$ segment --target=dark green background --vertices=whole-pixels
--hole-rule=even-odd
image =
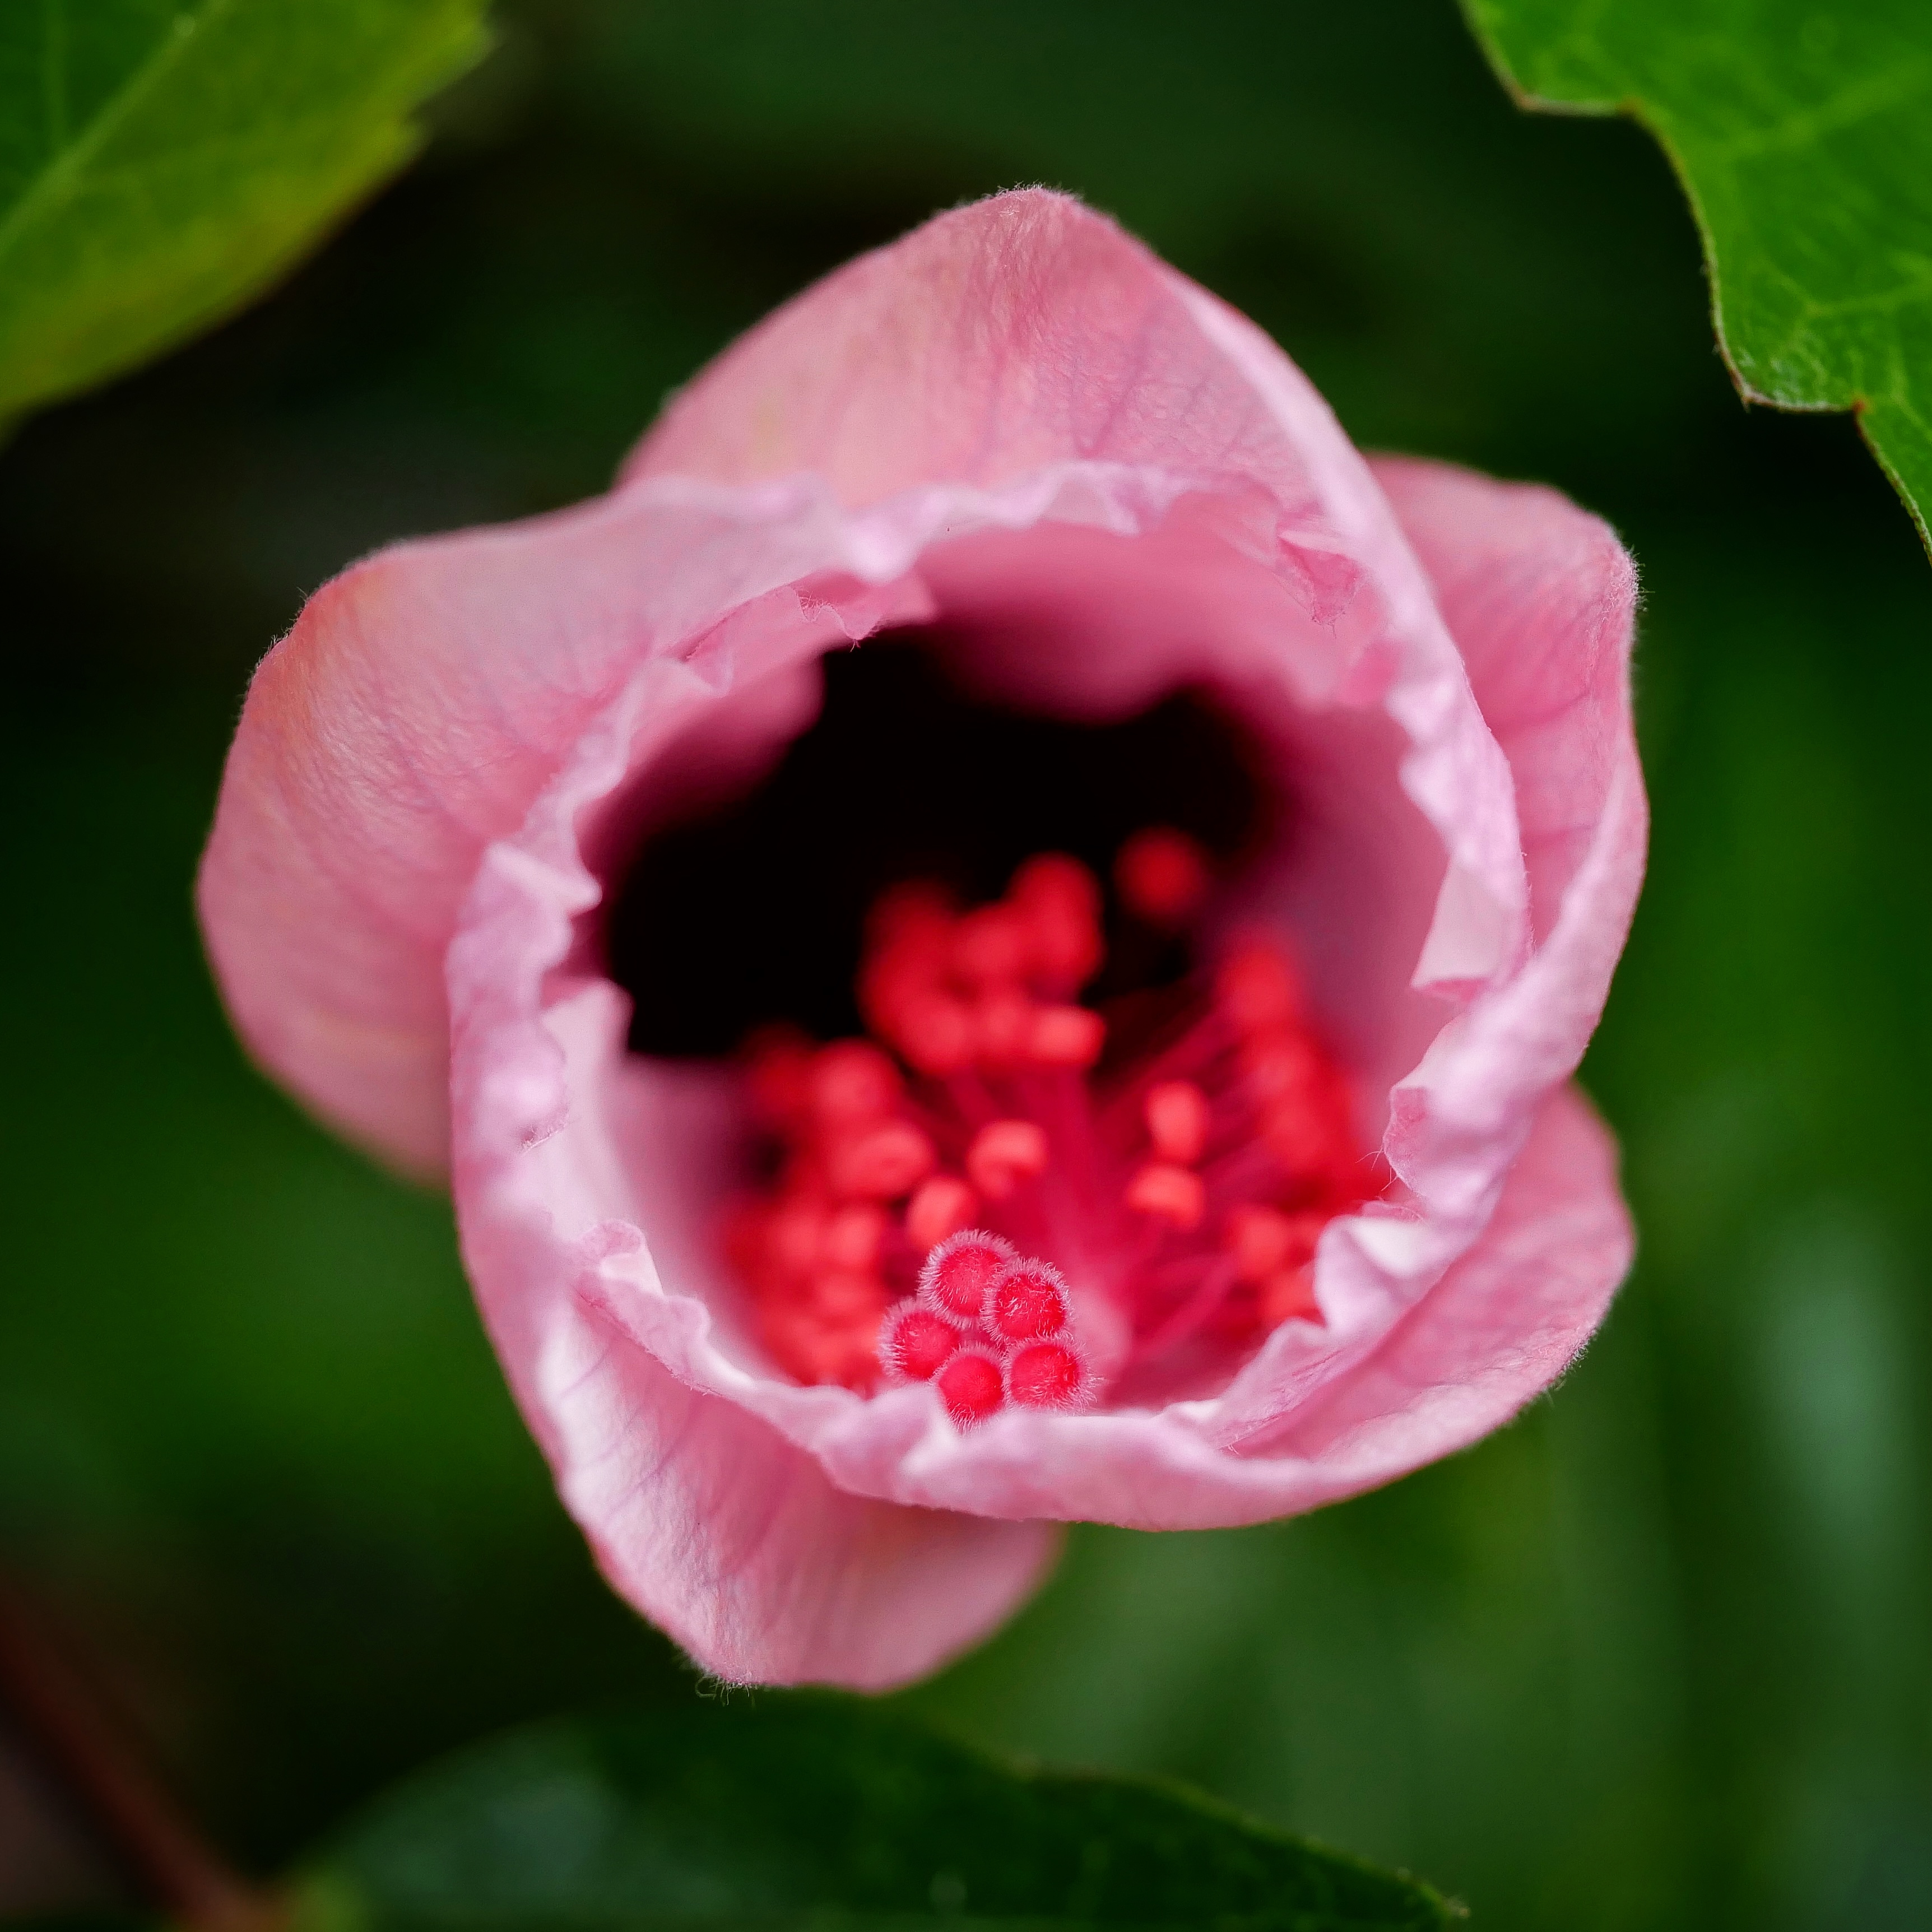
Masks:
[[[1551,479],[1618,524],[1645,573],[1640,714],[1658,824],[1650,887],[1586,1080],[1623,1135],[1643,1252],[1604,1335],[1557,1393],[1474,1453],[1313,1519],[1242,1533],[1155,1538],[1081,1530],[1055,1583],[1003,1636],[909,1700],[966,1734],[1064,1762],[1175,1772],[1267,1817],[1426,1876],[1469,1901],[1480,1928],[1908,1928],[1932,1921],[1932,1697],[1928,1697],[1927,1205],[1932,572],[1847,420],[1746,415],[1714,354],[1690,226],[1659,155],[1629,126],[1519,118],[1444,0],[1182,8],[1138,0],[583,4],[515,11],[498,56],[442,106],[431,154],[261,310],[140,378],[28,424],[0,458],[0,632],[5,652],[7,1274],[0,1292],[0,1550],[98,1649],[180,1786],[239,1856],[267,1869],[400,1770],[509,1720],[575,1704],[692,1699],[693,1677],[598,1584],[507,1402],[455,1266],[446,1204],[388,1181],[310,1127],[243,1066],[208,986],[188,910],[189,880],[248,665],[327,574],[383,538],[554,506],[598,488],[668,386],[811,275],[965,195],[1030,179],[1077,188],[1267,325],[1326,389],[1357,439]]]

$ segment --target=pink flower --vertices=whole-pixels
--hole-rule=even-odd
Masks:
[[[1598,1018],[1641,882],[1646,808],[1628,713],[1633,571],[1610,532],[1556,495],[1425,462],[1363,460],[1298,370],[1254,327],[1075,202],[1025,190],[953,212],[812,288],[730,349],[673,402],[605,499],[524,524],[397,545],[320,590],[256,674],[230,762],[200,886],[207,943],[236,1023],[256,1056],[327,1120],[404,1169],[452,1174],[467,1264],[515,1394],[611,1582],[706,1665],[729,1678],[886,1686],[922,1673],[1003,1618],[1039,1581],[1070,1519],[1168,1528],[1252,1523],[1378,1485],[1493,1430],[1564,1369],[1602,1316],[1631,1252],[1611,1141],[1568,1081]],[[990,884],[947,894],[910,877],[874,902],[843,1040],[763,1031],[736,1058],[676,1060],[627,1052],[632,1003],[610,976],[605,915],[641,842],[759,787],[818,714],[824,655],[865,638],[854,664],[909,663],[922,639],[972,706],[1107,730],[1189,691],[1257,776],[1244,842],[1179,824],[1191,791],[1118,824],[1078,864],[1048,827]],[[784,909],[835,904],[854,852],[923,812],[923,742],[886,718],[840,768],[864,809],[777,883],[734,869],[700,896],[626,901],[644,980],[748,930],[767,983],[803,975],[821,938]],[[1016,825],[1065,778],[1050,730],[1023,754],[930,767],[951,825]]]

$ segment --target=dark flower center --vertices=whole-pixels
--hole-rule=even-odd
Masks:
[[[650,835],[614,896],[606,930],[611,973],[634,997],[632,1047],[655,1056],[737,1056],[757,1142],[719,1238],[775,1360],[799,1379],[871,1390],[884,1380],[931,1380],[962,1427],[1008,1406],[1064,1408],[1172,1394],[1226,1368],[1284,1320],[1322,1321],[1312,1288],[1312,1257],[1322,1226],[1380,1190],[1385,1178],[1358,1142],[1347,1078],[1318,1036],[1285,941],[1258,931],[1226,938],[1210,962],[1194,942],[1218,892],[1277,827],[1246,740],[1204,697],[1180,694],[1120,723],[1081,726],[1016,714],[964,695],[932,656],[899,639],[828,657],[824,713],[748,796]]]
[[[634,998],[632,1050],[670,1058],[729,1054],[754,1026],[783,1020],[825,1039],[859,1029],[854,986],[866,914],[882,891],[910,879],[936,881],[968,904],[994,899],[1028,855],[1064,851],[1103,876],[1125,838],[1150,823],[1180,828],[1229,871],[1270,834],[1279,806],[1255,776],[1260,760],[1244,734],[1203,696],[1178,694],[1126,721],[1089,725],[1026,715],[968,696],[946,674],[944,634],[898,632],[826,656],[824,710],[766,779],[740,800],[650,832],[610,895],[604,937],[608,971]],[[1102,996],[1176,976],[1186,962],[1180,948],[1124,928],[1112,931]]]

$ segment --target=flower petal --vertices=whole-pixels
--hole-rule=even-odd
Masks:
[[[1629,664],[1637,589],[1634,564],[1608,526],[1546,487],[1503,483],[1453,464],[1379,457],[1370,466],[1434,587],[1438,603],[1459,645],[1478,702],[1510,764],[1531,886],[1533,927],[1540,940],[1554,928],[1566,892],[1608,830],[1614,831],[1622,858],[1641,867],[1645,818],[1612,813],[1612,794],[1638,774],[1630,706]],[[1604,909],[1603,926],[1619,946],[1629,911],[1621,899]],[[1622,867],[1622,890],[1634,904],[1634,882]]]
[[[1308,1504],[1357,1493],[1468,1446],[1502,1424],[1562,1373],[1594,1334],[1629,1268],[1635,1238],[1618,1182],[1616,1143],[1580,1091],[1564,1085],[1544,1100],[1484,1235],[1354,1373],[1288,1421],[1265,1445],[1266,1459],[1305,1459],[1315,1472]],[[1240,1445],[1244,1457],[1264,1453],[1253,1442]]]
[[[670,484],[528,523],[394,546],[350,568],[316,593],[255,674],[231,752],[197,890],[204,933],[232,1018],[256,1058],[332,1125],[405,1168],[428,1174],[445,1164],[448,1138],[448,1021],[442,958],[484,846],[520,823],[536,796],[636,662],[692,651],[730,612],[774,594],[806,656],[882,620],[853,580],[808,608],[785,587],[844,560],[841,520],[821,490],[805,484],[746,493]]]
[[[1198,1413],[1000,1418],[970,1438],[970,1456],[901,1463],[899,1493],[956,1509],[1062,1516],[1150,1529],[1233,1526],[1297,1514],[1377,1486],[1472,1443],[1503,1423],[1558,1376],[1594,1333],[1629,1266],[1634,1237],[1617,1184],[1616,1144],[1579,1094],[1566,1087],[1544,1101],[1483,1237],[1352,1371],[1269,1430],[1231,1445],[1216,1440]],[[854,1478],[834,1456],[834,1474]]]
[[[1531,889],[1534,950],[1520,971],[1478,999],[1438,1040],[1415,1073],[1398,1089],[1390,1152],[1400,1172],[1427,1172],[1436,1198],[1477,1198],[1495,1185],[1498,1152],[1508,1153],[1537,1097],[1574,1072],[1600,1016],[1642,886],[1647,836],[1648,807],[1633,729],[1629,682],[1636,586],[1630,561],[1607,527],[1548,489],[1499,483],[1447,465],[1384,459],[1376,470],[1434,582],[1487,719],[1509,760]]]
[[[740,485],[807,472],[826,478],[841,502],[857,508],[934,479],[989,488],[1067,459],[1160,467],[1272,492],[1316,518],[1388,519],[1366,470],[1318,394],[1266,337],[1073,197],[1032,188],[998,195],[939,216],[892,244],[854,260],[788,302],[731,345],[673,399],[626,464],[623,481],[676,474]],[[1360,561],[1338,547],[1327,560],[1338,590]]]
[[[934,479],[994,489],[1050,464],[1071,461],[1156,468],[1203,491],[1256,504],[1259,522],[1248,537],[1322,622],[1372,603],[1339,687],[1351,701],[1382,701],[1412,739],[1402,782],[1435,824],[1464,874],[1460,904],[1486,900],[1493,964],[1510,963],[1526,894],[1507,772],[1477,709],[1425,580],[1375,479],[1312,386],[1262,331],[1073,198],[1037,188],[1002,194],[949,213],[828,277],[739,340],[674,400],[626,464],[626,482],[680,473],[742,484],[806,471],[825,478],[842,502],[862,506]]]
[[[712,1671],[734,1681],[825,1681],[878,1689],[922,1675],[998,1624],[1036,1586],[1058,1546],[1048,1525],[989,1522],[863,1498],[837,1486],[820,1462],[748,1408],[678,1376],[674,1352],[640,1342],[610,1290],[614,1267],[687,1322],[706,1317],[700,1305],[658,1288],[650,1255],[634,1222],[592,1218],[614,1186],[676,1185],[675,1174],[607,1174],[598,1158],[617,1148],[580,1131],[592,1096],[573,1095],[568,1120],[545,1124],[557,1071],[556,1032],[514,1022],[526,1002],[517,962],[494,956],[502,936],[527,916],[536,854],[498,845],[485,860],[449,964],[457,1029],[455,1174],[465,1262],[518,1402],[611,1582]],[[554,1008],[553,1028],[585,1029],[601,1040],[600,1066],[623,1064],[622,995],[599,980]],[[568,914],[551,901],[546,913],[554,942],[565,938]],[[799,1390],[805,1399],[855,1400],[842,1390]]]
[[[1296,1514],[1381,1484],[1472,1443],[1501,1424],[1561,1374],[1596,1328],[1629,1267],[1634,1235],[1617,1183],[1616,1144],[1580,1094],[1562,1086],[1543,1101],[1484,1233],[1411,1309],[1338,1375],[1246,1436],[1231,1439],[1211,1401],[1147,1412],[1063,1416],[1008,1410],[963,1437],[945,1420],[927,1388],[904,1388],[867,1402],[838,1388],[799,1388],[726,1372],[722,1384],[790,1439],[808,1445],[842,1488],[928,1508],[1012,1520],[1098,1520],[1151,1530],[1230,1526]],[[717,1347],[706,1314],[667,1292],[640,1243],[591,1230],[578,1240],[598,1305],[632,1343],[687,1376],[718,1374]],[[536,1193],[556,1206],[556,1188],[538,1186]]]
[[[1385,1152],[1438,1218],[1482,1222],[1545,1095],[1574,1073],[1600,1016],[1642,883],[1648,814],[1632,723],[1630,682],[1636,585],[1632,563],[1608,527],[1547,488],[1502,483],[1449,465],[1383,458],[1373,466],[1432,581],[1489,722],[1510,764],[1531,886],[1534,949],[1519,970],[1481,993],[1438,1034],[1417,1069],[1394,1088]],[[1294,1370],[1295,1342],[1279,1334],[1222,1397],[1222,1428],[1263,1427],[1309,1392]],[[1324,1306],[1360,1263],[1359,1242],[1402,1244],[1404,1224],[1360,1222],[1322,1247],[1318,1274]]]

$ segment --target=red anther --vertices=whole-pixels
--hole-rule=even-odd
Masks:
[[[818,1271],[812,1279],[809,1292],[810,1306],[827,1321],[843,1326],[869,1322],[875,1325],[892,1297],[883,1282],[870,1273],[852,1269],[826,1268]]]
[[[1030,937],[1026,921],[1018,909],[1001,902],[976,908],[961,917],[952,928],[949,964],[957,976],[970,983],[982,985],[1016,982],[1024,976],[1030,962]]]
[[[1128,910],[1148,923],[1172,928],[1184,926],[1201,907],[1210,882],[1206,856],[1197,842],[1171,826],[1145,828],[1130,837],[1120,848],[1114,865],[1114,883]]]
[[[1084,982],[1097,969],[1105,956],[1100,927],[1100,893],[1097,881],[1086,866],[1065,854],[1044,854],[1028,860],[1016,872],[1009,888],[1009,901],[1018,908],[1027,922],[1033,972],[1052,986],[1072,991]]]
[[[867,914],[866,925],[866,950],[869,956],[889,950],[924,950],[942,958],[956,914],[952,899],[942,888],[926,881],[910,881],[887,889],[874,901]]]
[[[951,1356],[933,1379],[954,1424],[964,1430],[986,1419],[1001,1407],[1004,1397],[1004,1380],[999,1364],[988,1355],[974,1349],[963,1349]]]
[[[1235,1259],[1238,1280],[1257,1284],[1280,1269],[1300,1266],[1311,1257],[1326,1217],[1318,1214],[1288,1214],[1275,1208],[1260,1204],[1244,1204],[1230,1210],[1224,1231],[1225,1246]]]
[[[1310,1263],[1281,1269],[1270,1274],[1259,1286],[1256,1302],[1262,1324],[1271,1328],[1288,1319],[1304,1319],[1322,1324],[1324,1320],[1314,1290],[1314,1268]]]
[[[977,1210],[977,1196],[964,1181],[954,1176],[943,1174],[930,1176],[914,1192],[906,1210],[905,1225],[908,1239],[915,1250],[922,1254],[950,1235],[970,1226]]]
[[[808,1384],[842,1384],[862,1394],[868,1393],[879,1378],[879,1364],[875,1348],[880,1327],[876,1316],[852,1322],[829,1319],[807,1306],[794,1305],[772,1307],[766,1312],[764,1333],[774,1355],[800,1380]]]
[[[928,885],[885,893],[870,911],[857,989],[868,1036],[818,1046],[782,1028],[753,1036],[742,1054],[750,1106],[765,1132],[754,1202],[724,1204],[721,1235],[778,1370],[868,1392],[883,1382],[931,1381],[962,1428],[1015,1401],[1038,1409],[1089,1408],[1106,1386],[1078,1330],[1090,1313],[1110,1375],[1148,1352],[1185,1347],[1190,1376],[1219,1350],[1231,1366],[1282,1319],[1322,1320],[1310,1269],[1322,1226],[1365,1196],[1379,1170],[1356,1156],[1350,1088],[1304,1016],[1293,955],[1284,938],[1254,929],[1228,949],[1211,989],[1182,986],[1121,1010],[1117,1031],[1077,998],[1102,959],[1100,886],[1078,861],[1049,853],[1019,867],[1003,901],[964,910]],[[1185,836],[1159,827],[1128,842],[1119,858],[1121,893],[1142,919],[1178,929],[1199,910],[1212,880],[1208,856]],[[1091,1259],[1102,1305],[1080,1307],[1046,1256],[1025,1260],[984,1224],[1009,1214],[1052,1249]],[[1259,1199],[1224,1214],[1222,1194],[1246,1180]],[[918,1268],[917,1293],[894,1304],[908,1268]],[[1084,1077],[1105,1062],[1112,1076],[1103,1091]]]
[[[1055,1342],[1036,1342],[1018,1350],[1010,1360],[1007,1372],[1008,1388],[1015,1403],[1034,1408],[1064,1408],[1072,1406],[1081,1395],[1084,1375],[1079,1358],[1070,1348]]]
[[[818,1050],[806,1035],[782,1024],[759,1029],[748,1039],[742,1050],[753,1111],[761,1122],[770,1126],[783,1128],[799,1119],[809,1104],[809,1076]]]
[[[940,1076],[960,1070],[971,1061],[975,1043],[974,1016],[965,1004],[942,992],[925,992],[906,998],[894,1012],[885,1030],[909,1063],[920,1072]]]
[[[1242,1070],[1255,1096],[1263,1101],[1306,1096],[1319,1083],[1324,1070],[1321,1054],[1304,1033],[1285,1028],[1272,1028],[1251,1036],[1244,1044],[1240,1057]]]
[[[857,982],[860,1008],[869,1028],[883,1037],[895,1039],[906,1006],[944,992],[954,914],[944,896],[928,885],[899,886],[881,896],[868,916],[866,946]]]
[[[783,1198],[766,1220],[765,1232],[767,1255],[771,1264],[788,1274],[804,1276],[818,1264],[827,1217],[824,1207],[815,1200],[794,1196]]]
[[[1264,1106],[1260,1118],[1260,1136],[1270,1156],[1291,1178],[1318,1180],[1327,1176],[1347,1156],[1334,1120],[1328,1109],[1304,1098],[1291,1096]]]
[[[968,1149],[965,1163],[968,1177],[982,1195],[995,1200],[1006,1198],[1023,1180],[1035,1178],[1046,1171],[1049,1157],[1045,1132],[1030,1120],[1007,1119],[989,1123],[976,1134]]]
[[[868,1028],[875,1033],[888,1034],[906,1004],[932,994],[943,983],[943,952],[930,960],[914,949],[890,948],[865,958],[857,980],[858,1003]]]
[[[921,1296],[941,1312],[968,1324],[980,1322],[992,1282],[1017,1258],[1012,1245],[1002,1238],[979,1229],[967,1229],[950,1237],[933,1250],[922,1268],[918,1286]]]
[[[1010,1342],[1028,1341],[1056,1335],[1066,1325],[1067,1312],[1064,1282],[1057,1270],[1038,1260],[1026,1259],[1010,1263],[993,1281],[983,1320],[997,1340]]]
[[[1014,1066],[1030,1058],[1034,1028],[1035,1008],[1025,995],[1012,992],[995,992],[976,1002],[973,1013],[975,1058],[985,1065],[997,1067]]]
[[[880,1346],[880,1358],[889,1376],[908,1381],[928,1381],[961,1346],[964,1338],[961,1330],[937,1314],[913,1301],[902,1303],[887,1319]]]
[[[888,1055],[868,1041],[848,1039],[827,1045],[818,1053],[810,1071],[810,1093],[814,1116],[826,1126],[845,1127],[884,1119],[896,1109],[902,1090],[900,1077]]]
[[[1241,944],[1223,961],[1217,976],[1217,992],[1222,1006],[1242,1032],[1251,1034],[1288,1026],[1299,1018],[1302,1002],[1297,976],[1281,950],[1268,940],[1253,938]]]
[[[1209,1106],[1202,1090],[1192,1081],[1178,1080],[1159,1083],[1149,1088],[1144,1102],[1144,1120],[1154,1150],[1164,1161],[1189,1166],[1199,1160],[1205,1144],[1209,1121]]]
[[[1106,1024],[1100,1014],[1075,1005],[1054,1005],[1034,1010],[1029,1057],[1037,1064],[1084,1070],[1094,1066],[1101,1056],[1106,1039]]]
[[[826,1150],[827,1172],[835,1192],[845,1198],[893,1199],[907,1194],[930,1172],[935,1161],[932,1142],[922,1130],[905,1121],[887,1121],[830,1144]]]
[[[834,1268],[862,1271],[870,1270],[876,1265],[886,1224],[885,1216],[878,1208],[866,1204],[843,1207],[832,1215],[826,1225],[820,1249],[825,1263]]]
[[[1199,1177],[1188,1168],[1166,1162],[1150,1162],[1141,1166],[1129,1183],[1123,1198],[1129,1208],[1166,1220],[1176,1228],[1186,1231],[1198,1225],[1205,1208],[1204,1189]]]

